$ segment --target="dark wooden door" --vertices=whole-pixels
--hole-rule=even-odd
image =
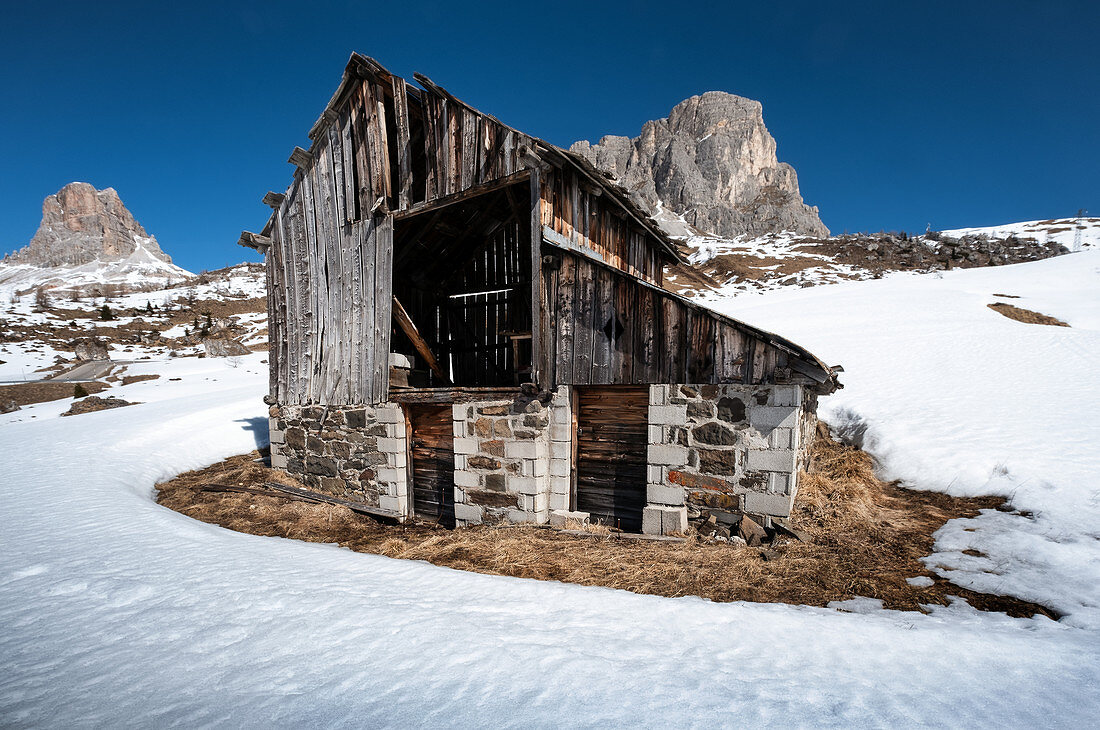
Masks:
[[[577,470],[576,509],[591,513],[591,519],[632,532],[641,532],[643,509],[646,503],[647,436],[649,387],[588,387],[577,389]]]
[[[418,405],[409,407],[408,412],[411,429],[411,470],[413,493],[413,506],[415,515],[422,518],[438,518],[441,523],[454,526],[454,464],[452,410],[451,405]]]

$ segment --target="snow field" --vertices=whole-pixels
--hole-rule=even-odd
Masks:
[[[1100,417],[1100,394],[1095,375],[1100,356],[1100,251],[1093,250],[1026,264],[925,275],[894,274],[882,279],[710,301],[717,309],[789,337],[831,364],[842,364],[844,389],[822,400],[820,413],[837,431],[861,443],[878,461],[883,477],[960,496],[999,494],[1030,517],[989,511],[971,520],[952,520],[938,534],[937,551],[926,562],[958,584],[980,591],[1012,595],[1056,608],[1068,624],[1100,629]],[[1024,324],[1005,317],[986,306],[999,301],[1062,318],[1071,328]],[[985,557],[963,555],[965,548],[981,551]]]
[[[876,600],[857,598],[826,609],[640,596],[620,591],[480,575],[289,540],[243,535],[192,520],[154,504],[154,482],[250,449],[266,438],[266,372],[260,352],[237,361],[189,358],[129,365],[128,373],[157,372],[162,378],[108,391],[140,405],[61,419],[70,401],[38,404],[0,419],[0,673],[0,726],[422,726],[766,725],[792,727],[1092,727],[1100,704],[1100,561],[1096,358],[1100,353],[1100,250],[1018,266],[916,275],[723,299],[717,307],[804,344],[828,362],[844,364],[846,389],[822,400],[822,415],[835,427],[862,440],[888,477],[957,494],[1001,493],[1032,517],[992,512],[944,526],[928,563],[961,585],[1040,601],[1067,614],[1061,622],[979,613],[960,601],[925,615],[883,610]],[[1067,320],[1070,329],[1020,324],[985,307],[1000,300]]]

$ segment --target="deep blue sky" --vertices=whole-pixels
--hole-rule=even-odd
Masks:
[[[889,229],[917,231],[1074,215],[1079,207],[1100,214],[1100,95],[1095,90],[1100,64],[1100,2],[942,3],[760,2],[748,3],[486,3],[478,6],[436,2],[89,3],[82,2],[4,3],[0,17],[0,130],[5,144],[0,167],[0,253],[24,246],[37,228],[42,198],[74,179],[116,188],[129,208],[179,264],[193,270],[223,266],[249,257],[235,242],[241,229],[260,230],[269,211],[259,200],[266,190],[283,190],[290,180],[289,151],[300,143],[334,89],[351,50],[364,52],[405,77],[419,70],[468,102],[519,128],[560,145],[613,133],[634,136],[646,120],[666,115],[675,102],[714,88],[760,100],[781,159],[795,166],[805,201],[817,205],[832,232]]]

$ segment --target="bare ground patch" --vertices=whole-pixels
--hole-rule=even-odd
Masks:
[[[0,386],[0,401],[5,402],[14,400],[16,404],[21,406],[73,397],[75,384],[71,382],[29,382],[27,383],[13,384]],[[94,394],[102,391],[109,387],[106,383],[95,381],[80,383],[86,394]]]
[[[1054,326],[1069,327],[1067,323],[1056,318],[1009,304],[1001,302],[997,302],[986,305],[990,308],[996,311],[1004,316],[1014,320],[1026,323]]]
[[[601,586],[663,596],[694,595],[721,602],[742,600],[821,606],[862,595],[881,599],[887,608],[922,611],[922,605],[948,603],[948,596],[959,596],[982,610],[1002,611],[1014,616],[1055,615],[1041,606],[1016,599],[968,591],[929,573],[920,559],[932,552],[933,533],[949,519],[976,515],[980,510],[1003,506],[999,498],[961,499],[939,494],[912,491],[874,478],[870,456],[820,434],[815,447],[813,472],[804,476],[791,524],[811,537],[809,543],[779,536],[767,550],[710,542],[695,535],[680,543],[624,540],[597,533],[581,536],[538,527],[476,527],[450,531],[433,524],[385,525],[340,506],[312,504],[253,494],[202,491],[205,484],[261,487],[267,480],[300,487],[289,475],[260,465],[258,452],[237,456],[157,485],[159,503],[192,517],[242,532],[342,545],[350,549],[482,573]],[[929,588],[910,586],[905,579],[925,575],[934,581]]]

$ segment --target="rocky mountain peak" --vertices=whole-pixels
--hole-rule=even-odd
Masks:
[[[785,230],[812,236],[828,236],[828,230],[819,218],[817,208],[803,204],[795,171],[789,164],[777,162],[775,140],[764,125],[761,102],[724,92],[712,91],[686,99],[675,106],[667,118],[646,122],[638,137],[606,136],[594,145],[582,140],[570,148],[619,180],[643,207],[662,220],[661,207],[683,217],[686,222],[704,231],[728,237],[744,234],[756,236]],[[670,233],[682,233],[670,227]]]
[[[44,267],[77,266],[95,261],[106,262],[134,259],[171,264],[171,258],[161,250],[154,237],[149,235],[123,203],[113,188],[98,190],[88,183],[74,182],[68,184],[55,194],[46,197],[42,207],[43,213],[40,225],[29,245],[5,258],[5,262]]]

